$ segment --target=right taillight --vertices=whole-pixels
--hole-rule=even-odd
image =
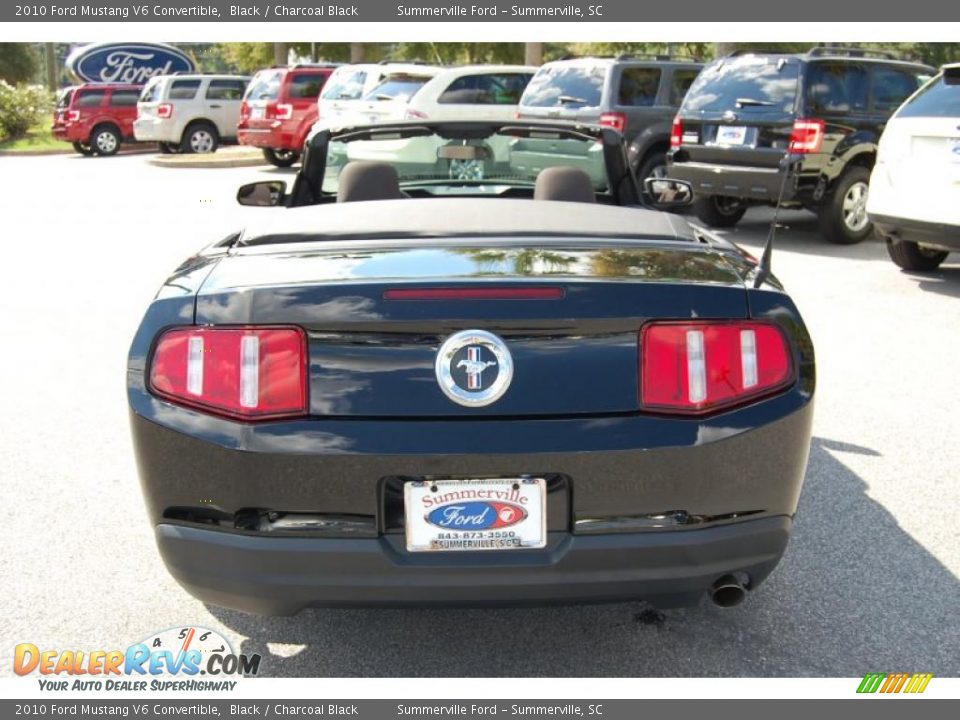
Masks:
[[[173,107],[172,103],[162,103],[157,106],[156,110],[156,114],[158,118],[164,119],[168,119],[172,117]]]
[[[259,420],[301,416],[307,414],[307,350],[304,330],[294,327],[184,327],[168,330],[158,340],[150,363],[149,386],[153,393],[171,402],[243,420]]]
[[[793,125],[789,142],[789,152],[802,154],[819,152],[823,141],[825,126],[824,120],[818,119],[796,119]]]
[[[647,324],[641,331],[640,346],[641,403],[643,408],[657,411],[694,414],[711,412],[732,406],[786,387],[793,381],[794,373],[788,342],[779,327],[771,323],[745,321],[741,322],[658,322]]]
[[[671,129],[670,142],[671,148],[679,148],[682,143],[682,123],[679,115],[674,118]]]

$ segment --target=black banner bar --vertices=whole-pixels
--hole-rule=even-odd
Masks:
[[[574,0],[570,2],[543,0],[479,0],[475,3],[441,0],[363,0],[328,2],[317,0],[255,0],[227,2],[220,0],[165,0],[161,2],[121,0],[62,0],[57,2],[3,3],[0,7],[0,22],[325,22],[683,22],[693,20],[704,22],[797,22],[801,21],[844,22],[950,22],[960,20],[960,3],[937,0],[882,0],[838,3],[834,0],[805,0],[801,3],[773,2],[766,0],[688,0],[682,3],[658,2],[651,0]]]

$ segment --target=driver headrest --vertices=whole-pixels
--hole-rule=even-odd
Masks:
[[[388,163],[372,161],[350,161],[341,170],[338,181],[337,202],[345,202],[398,199],[403,197],[399,187],[399,181],[397,172],[394,166]]]
[[[588,173],[578,168],[567,166],[548,167],[541,171],[536,178],[534,193],[534,200],[546,200],[595,203],[595,195],[593,185]]]

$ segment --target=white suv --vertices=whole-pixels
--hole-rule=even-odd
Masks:
[[[208,153],[216,151],[222,139],[234,139],[237,133],[241,104],[249,78],[231,75],[184,75],[157,76],[148,81],[141,94],[137,107],[137,117],[133,127],[136,140],[159,143],[162,152]]]
[[[479,65],[452,68],[439,73],[419,89],[408,102],[405,115],[406,119],[502,121],[514,120],[520,98],[536,71],[537,67],[516,65]]]
[[[871,176],[867,212],[880,234],[886,238],[889,256],[899,267],[912,271],[930,271],[936,269],[951,251],[960,252],[960,64],[946,65],[938,75],[905,102],[887,124],[880,141],[876,163]]]
[[[407,103],[420,88],[441,71],[443,67],[413,63],[400,63],[386,62],[377,64],[356,64],[341,66],[332,73],[318,99],[318,121],[316,127],[329,127],[339,125],[366,124],[403,119]]]

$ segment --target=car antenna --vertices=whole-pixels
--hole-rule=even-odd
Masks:
[[[788,149],[783,158],[783,175],[772,222],[769,231],[758,266],[753,287],[758,288],[764,283],[771,274],[772,254],[773,246],[777,228],[779,215],[791,163]]]

